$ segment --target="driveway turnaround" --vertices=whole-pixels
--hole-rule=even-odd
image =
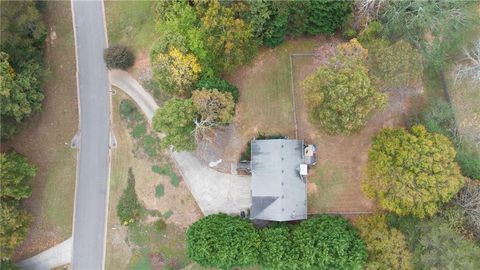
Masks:
[[[110,114],[109,106],[110,102],[108,75],[103,59],[103,50],[107,45],[104,21],[103,2],[99,1],[72,1],[72,9],[75,33],[77,64],[77,76],[80,112],[80,138],[77,171],[73,232],[73,246],[72,265],[74,270],[81,270],[86,269],[93,270],[104,268],[104,261],[106,218],[108,190],[109,164],[109,146]]]
[[[221,173],[203,164],[191,152],[172,152],[171,155],[183,177],[192,194],[200,208],[205,215],[219,212],[231,214],[237,214],[250,208],[251,204],[251,195],[250,190],[251,176],[240,176]],[[151,96],[128,72],[115,70],[110,72],[110,80],[113,85],[119,88],[132,98],[143,112],[148,119],[150,123],[155,112],[159,107]]]

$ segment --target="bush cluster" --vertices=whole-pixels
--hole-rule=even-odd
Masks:
[[[122,225],[126,226],[137,223],[140,220],[143,207],[138,199],[135,189],[135,178],[133,172],[131,168],[129,168],[128,173],[128,179],[127,186],[123,192],[118,202],[117,207],[117,215]]]
[[[187,230],[187,250],[190,258],[204,267],[216,267],[222,269],[230,269],[235,266],[240,267],[252,266],[259,263],[267,269],[362,269],[367,259],[365,244],[360,238],[356,229],[344,218],[326,215],[322,215],[308,219],[296,225],[278,224],[262,229],[255,229],[250,221],[236,217],[231,217],[224,214],[209,215],[195,223]]]

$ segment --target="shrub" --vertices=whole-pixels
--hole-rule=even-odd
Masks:
[[[367,253],[365,244],[359,235],[357,231],[346,219],[337,216],[321,215],[305,220],[293,229],[292,234],[292,240],[294,243],[294,248],[293,252],[297,255],[297,268],[293,269],[330,269],[347,270],[363,269],[367,259]]]
[[[227,81],[219,77],[211,75],[203,74],[200,78],[196,85],[197,90],[198,89],[216,89],[221,92],[227,92],[231,93],[236,104],[238,102],[240,94],[238,88]]]
[[[125,70],[133,66],[135,59],[132,51],[128,47],[120,45],[114,45],[110,47],[105,49],[104,50],[104,60],[108,69],[121,69]]]
[[[204,267],[214,267],[222,269],[230,269],[234,267],[241,267],[252,266],[257,263],[258,249],[260,245],[260,241],[258,233],[249,221],[237,217],[233,217],[223,214],[213,214],[205,217],[192,224],[187,231],[187,255],[194,261]]]
[[[424,126],[413,126],[410,131],[400,128],[386,128],[374,137],[369,153],[366,176],[362,184],[363,191],[371,198],[377,199],[383,208],[401,215],[411,214],[420,217],[431,216],[437,212],[441,204],[449,201],[461,188],[464,180],[455,161],[455,151],[451,142],[445,136],[428,132]]]
[[[159,198],[163,196],[165,193],[164,186],[161,184],[160,184],[156,186],[155,191],[155,197]]]
[[[132,101],[128,100],[129,99],[125,99],[121,101],[119,105],[119,110],[122,117],[126,119],[129,119],[132,113],[133,113],[137,110],[135,106]]]
[[[135,223],[139,221],[141,217],[142,207],[138,199],[137,195],[135,191],[135,178],[133,172],[131,168],[129,168],[128,173],[128,179],[127,186],[123,192],[118,202],[117,207],[117,215],[122,225],[128,226]]]
[[[162,219],[160,219],[156,221],[154,225],[156,231],[159,232],[163,232],[166,228],[167,226],[164,220]]]
[[[465,139],[457,141],[457,151],[456,160],[460,166],[463,175],[473,179],[480,180],[480,151],[476,147],[472,145]]]
[[[354,223],[358,229],[363,240],[365,241],[368,253],[368,261],[364,269],[368,270],[393,269],[413,269],[411,255],[406,244],[404,235],[398,230],[394,228],[389,228],[384,215],[374,215],[370,216],[362,216]]]
[[[383,25],[378,21],[372,21],[359,33],[358,37],[358,41],[362,44],[363,47],[368,48],[379,40],[381,40],[383,33]]]
[[[259,259],[260,263],[265,269],[286,270],[294,269],[296,265],[296,259],[297,259],[293,253],[294,246],[291,237],[291,230],[289,226],[284,223],[280,223],[263,229],[259,232],[261,241],[261,245],[259,249]]]
[[[147,131],[145,123],[139,123],[139,124],[135,126],[132,132],[133,139],[134,138],[139,138],[145,135]]]
[[[420,121],[426,128],[429,132],[438,133],[446,136],[450,138],[454,139],[456,135],[456,129],[455,118],[453,109],[450,104],[446,101],[442,99],[436,99],[427,107],[421,112],[420,117]]]

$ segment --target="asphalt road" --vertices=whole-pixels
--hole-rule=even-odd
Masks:
[[[86,269],[93,270],[104,269],[106,216],[107,207],[109,167],[109,140],[110,104],[108,74],[103,59],[103,50],[107,44],[104,25],[104,15],[101,1],[72,1],[72,8],[75,31],[77,59],[77,72],[80,108],[80,147],[77,168],[77,175],[73,235],[73,246],[72,265],[74,270]]]

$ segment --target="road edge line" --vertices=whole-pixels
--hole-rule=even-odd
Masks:
[[[76,75],[77,98],[78,114],[78,131],[77,131],[80,135],[80,139],[79,139],[77,155],[76,174],[75,186],[74,201],[73,215],[72,222],[72,246],[70,263],[73,269],[74,264],[73,260],[74,256],[73,257],[74,249],[74,238],[75,222],[77,203],[78,179],[79,179],[80,159],[80,153],[82,148],[81,146],[82,142],[81,137],[81,108],[80,101],[81,103],[80,95],[79,72],[78,57],[77,38],[75,17],[74,6],[74,0],[70,0],[70,6],[72,17],[72,24],[74,36],[75,49]]]

